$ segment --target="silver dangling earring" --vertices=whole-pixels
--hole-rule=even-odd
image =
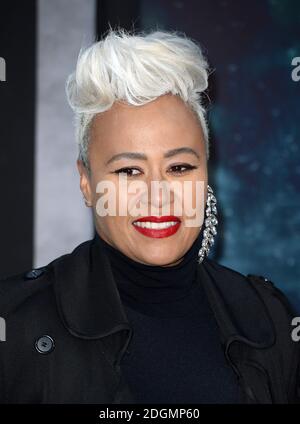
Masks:
[[[214,196],[212,188],[207,184],[207,192],[208,190],[207,197],[206,208],[205,212],[206,216],[204,223],[205,223],[205,228],[203,232],[202,246],[199,251],[198,256],[199,257],[198,262],[200,264],[208,254],[211,247],[214,243],[214,237],[217,233],[216,225],[217,227],[218,222],[216,217],[217,213],[217,209],[216,205],[217,201],[215,196]]]

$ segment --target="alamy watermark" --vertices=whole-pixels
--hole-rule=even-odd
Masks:
[[[6,322],[4,318],[0,317],[0,342],[5,341],[6,341]]]
[[[294,82],[296,82],[300,81],[300,57],[294,57],[292,60],[291,64],[294,68],[291,73],[291,77]]]
[[[300,317],[294,317],[292,320],[291,325],[295,327],[292,331],[291,336],[292,340],[296,342],[300,341]]]
[[[96,187],[96,193],[100,194],[96,204],[96,212],[100,217],[109,216],[129,216],[138,217],[158,215],[159,211],[162,215],[169,215],[184,216],[184,225],[187,227],[198,227],[203,223],[204,213],[204,181],[151,181],[151,196],[149,196],[148,186],[145,181],[138,180],[128,183],[127,178],[119,175],[119,180],[118,184],[110,180],[103,180],[99,182]]]
[[[2,57],[0,57],[0,81],[2,82],[6,81],[6,62],[4,58]]]

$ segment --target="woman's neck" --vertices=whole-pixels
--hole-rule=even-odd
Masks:
[[[100,248],[104,250],[109,259],[114,277],[120,294],[124,301],[137,302],[145,304],[167,303],[178,300],[186,296],[194,285],[198,263],[198,252],[201,246],[201,238],[200,234],[181,260],[172,266],[153,266],[140,263],[128,257],[105,241],[96,233],[95,237],[96,245]]]

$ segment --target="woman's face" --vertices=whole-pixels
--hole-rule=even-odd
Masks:
[[[178,96],[167,94],[143,106],[131,106],[117,101],[110,110],[95,116],[91,126],[89,152],[90,176],[80,162],[76,161],[81,177],[80,185],[83,193],[92,206],[96,231],[105,241],[135,261],[149,265],[171,266],[179,263],[186,252],[198,236],[202,226],[206,199],[207,171],[205,142],[201,127],[195,115]],[[115,198],[115,213],[110,212],[107,216],[99,216],[99,208],[101,196],[105,193],[107,200],[108,190],[99,191],[99,182],[110,184],[110,199]],[[145,216],[149,223],[153,216],[160,217],[165,221],[167,215],[175,225],[166,229],[164,224],[153,225],[132,223]],[[190,226],[184,225],[192,219],[191,212],[186,213],[186,198],[192,208],[201,208],[199,224]],[[164,182],[166,188],[161,190],[151,189],[151,183],[155,181]],[[184,182],[189,182],[189,190],[182,188],[184,195],[171,187],[184,187]],[[126,214],[120,212],[119,204],[127,199]],[[182,208],[181,214],[175,211],[175,203],[180,201]],[[129,188],[132,183],[139,189]],[[136,153],[130,157],[128,153]],[[123,184],[127,180],[127,186]]]

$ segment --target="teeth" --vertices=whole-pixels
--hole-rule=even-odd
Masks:
[[[153,229],[164,229],[168,228],[177,224],[177,222],[171,221],[169,222],[158,223],[150,222],[134,222],[133,224],[140,227],[144,228]]]

